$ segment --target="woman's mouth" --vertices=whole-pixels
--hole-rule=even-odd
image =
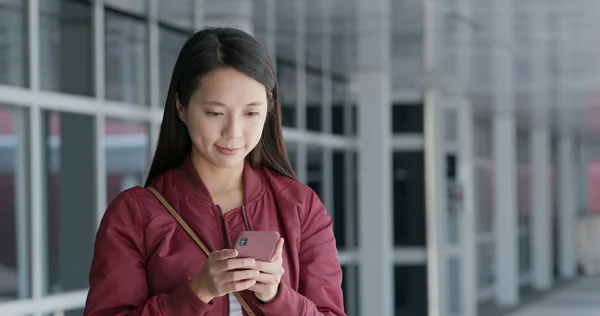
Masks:
[[[237,154],[242,148],[243,147],[235,148],[223,147],[215,145],[216,147],[222,154],[230,156],[233,155]]]

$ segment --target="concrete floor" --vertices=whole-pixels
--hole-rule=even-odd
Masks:
[[[523,308],[508,315],[511,316],[600,316],[600,276],[583,278],[558,290]]]

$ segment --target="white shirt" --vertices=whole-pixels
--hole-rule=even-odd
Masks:
[[[233,294],[234,293],[229,293],[229,316],[243,316],[242,307],[238,300],[237,299]]]

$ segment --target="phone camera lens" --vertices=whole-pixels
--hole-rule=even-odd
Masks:
[[[245,246],[247,244],[247,240],[249,240],[245,237],[243,237],[240,241],[239,245],[241,246]]]

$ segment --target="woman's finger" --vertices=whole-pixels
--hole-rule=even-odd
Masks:
[[[278,242],[273,256],[271,260],[271,262],[276,261],[278,261],[282,259],[283,248],[284,240],[283,238],[280,238]]]

